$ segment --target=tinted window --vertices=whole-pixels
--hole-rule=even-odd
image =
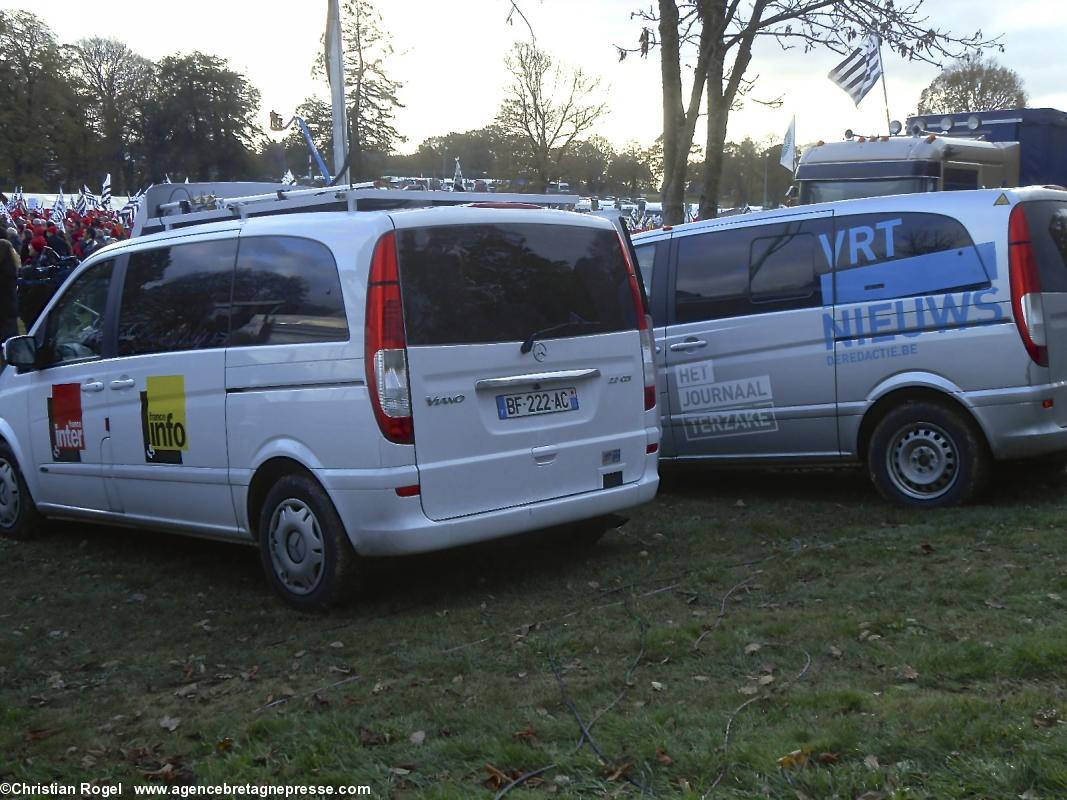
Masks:
[[[325,245],[312,240],[292,237],[241,238],[234,287],[230,345],[235,346],[287,344],[347,340],[349,335],[337,267],[332,253]]]
[[[864,266],[870,263],[904,259],[941,252],[954,251],[972,247],[973,243],[965,227],[957,219],[935,214],[913,213],[886,214],[888,213],[845,216],[836,218],[836,235],[832,246],[836,251],[836,266],[838,270]],[[831,243],[828,239],[821,243],[827,256],[831,250]]]
[[[123,290],[119,324],[119,355],[131,355],[225,347],[228,339],[230,301],[237,245],[236,239],[175,245],[132,253],[129,258]]]
[[[398,231],[398,247],[408,344],[425,345],[522,341],[537,331],[541,339],[619,331],[637,326],[634,302],[618,234],[613,230],[538,224],[503,224],[442,226]]]
[[[84,359],[97,358],[103,356],[104,318],[113,270],[113,261],[107,261],[95,265],[70,283],[64,290],[56,305],[51,311],[44,327],[45,354],[51,364],[57,364]]]
[[[978,170],[975,168],[948,168],[946,167],[943,174],[943,191],[973,190],[978,188]]]
[[[828,220],[818,219],[726,229],[684,237],[678,240],[676,295],[676,322],[681,323],[822,305],[819,275],[828,271],[828,265],[819,257],[818,236],[831,228]]]
[[[651,296],[652,290],[652,276],[656,253],[656,243],[650,243],[648,244],[635,244],[635,251],[641,275],[645,289],[646,295]]]
[[[1042,290],[1046,292],[1067,292],[1067,203],[1059,201],[1026,202],[1024,206],[1041,277]]]

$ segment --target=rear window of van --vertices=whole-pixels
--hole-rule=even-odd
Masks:
[[[636,327],[636,315],[629,277],[618,234],[614,230],[549,224],[483,224],[438,226],[397,231],[398,250],[407,339],[409,346],[469,344],[524,340],[534,333],[542,340],[614,332]]]

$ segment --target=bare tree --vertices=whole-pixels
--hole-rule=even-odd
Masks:
[[[758,76],[745,78],[753,59],[753,47],[759,39],[773,39],[785,50],[797,48],[806,53],[821,47],[839,53],[850,52],[867,32],[877,32],[887,47],[906,59],[937,63],[944,58],[956,58],[966,52],[1000,45],[997,40],[984,37],[981,32],[962,36],[931,26],[922,12],[923,0],[676,0],[656,0],[659,5],[633,14],[644,21],[637,48],[619,48],[620,59],[635,51],[645,56],[653,47],[660,47],[663,85],[664,221],[672,224],[682,220],[687,162],[704,93],[707,88],[705,156],[702,190],[701,217],[716,216],[728,115],[752,88]],[[694,56],[688,97],[683,92],[683,63]]]
[[[607,104],[596,99],[600,85],[598,80],[589,78],[579,69],[569,70],[555,63],[552,57],[532,44],[518,43],[505,63],[513,78],[497,117],[497,124],[504,135],[514,135],[526,144],[530,165],[537,178],[537,190],[544,191],[561,162],[576,144],[577,139],[607,112]]]
[[[950,65],[921,92],[917,113],[927,114],[1021,108],[1026,106],[1028,99],[1021,77],[1015,71],[1001,65],[995,59],[986,59],[980,52],[963,58]]]

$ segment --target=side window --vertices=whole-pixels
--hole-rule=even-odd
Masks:
[[[114,265],[113,260],[96,264],[66,286],[60,298],[51,311],[44,327],[44,348],[49,357],[49,364],[56,365],[74,361],[98,358],[103,356],[104,318]]]
[[[235,239],[166,246],[132,253],[129,257],[123,289],[119,321],[118,352],[122,356],[225,347],[228,340],[230,304],[237,244]]]
[[[825,256],[833,255],[836,266],[835,296],[837,303],[845,303],[957,291],[990,285],[989,274],[967,230],[957,219],[939,214],[915,213],[881,213],[836,217],[833,241],[828,237],[820,241]]]
[[[682,323],[817,306],[823,303],[821,276],[829,272],[829,263],[820,256],[819,237],[827,235],[831,222],[826,217],[718,230],[678,239],[676,303],[676,322]]]
[[[231,346],[289,344],[348,340],[349,334],[337,266],[329,248],[313,240],[293,237],[270,236],[240,239],[231,322]]]
[[[645,289],[646,296],[652,297],[652,277],[656,253],[656,243],[654,243],[642,244],[635,243],[635,251]]]
[[[945,167],[943,174],[943,191],[972,190],[979,188],[979,172],[977,167],[966,167],[959,166],[955,167]]]

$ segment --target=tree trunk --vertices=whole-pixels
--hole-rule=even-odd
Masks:
[[[680,67],[679,14],[674,0],[660,0],[659,32],[660,36],[663,103],[663,170],[662,203],[664,224],[677,224],[684,221],[685,170],[689,148],[688,144],[683,145],[686,121],[682,103],[682,87]]]

